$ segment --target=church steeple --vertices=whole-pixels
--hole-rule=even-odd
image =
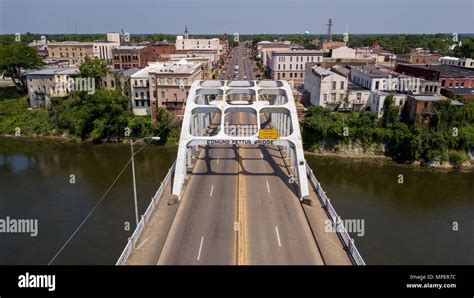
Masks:
[[[185,39],[189,39],[189,31],[187,25],[185,25],[184,36]]]

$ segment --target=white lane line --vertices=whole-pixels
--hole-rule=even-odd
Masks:
[[[279,247],[283,246],[281,244],[281,242],[279,234],[278,226],[275,226],[277,238],[278,243]]]
[[[217,159],[217,165],[219,162],[219,156]]]
[[[214,186],[214,185],[211,186],[210,197],[212,197]]]
[[[263,153],[260,153],[262,160],[264,158]]]
[[[266,184],[268,193],[270,193],[270,190],[268,181],[267,179]]]
[[[201,254],[202,248],[204,237],[201,237],[201,240],[199,249],[197,259],[198,262],[200,260],[200,256]]]

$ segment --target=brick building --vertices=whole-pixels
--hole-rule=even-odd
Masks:
[[[153,61],[156,56],[155,49],[151,46],[121,46],[112,50],[113,58],[112,62],[115,69],[126,69],[135,67],[142,68],[146,67],[148,63]]]
[[[434,81],[440,81],[443,88],[474,88],[474,69],[471,69],[442,64],[434,65],[419,65],[401,64],[397,64],[395,71],[399,73]]]

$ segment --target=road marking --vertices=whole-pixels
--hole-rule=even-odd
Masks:
[[[211,186],[210,197],[212,197],[214,186],[214,185]]]
[[[268,193],[270,193],[270,190],[268,181],[267,179],[266,184]]]
[[[264,158],[263,153],[260,153],[262,160]]]
[[[278,226],[275,226],[277,238],[278,243],[279,247],[283,246],[281,244],[279,233]]]
[[[200,245],[198,253],[197,260],[198,262],[200,259],[200,254],[201,256],[202,247],[204,238],[202,235]]]
[[[217,165],[219,162],[219,156],[217,159]]]

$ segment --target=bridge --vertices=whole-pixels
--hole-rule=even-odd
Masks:
[[[290,265],[294,264],[309,265],[343,264],[348,265],[365,265],[362,258],[319,182],[305,160],[295,102],[289,85],[286,81],[222,80],[194,81],[188,96],[182,125],[177,157],[127,244],[116,265],[150,264],[165,265]],[[239,59],[245,54],[238,47],[233,59],[244,64],[248,78],[252,77],[248,63]],[[334,229],[327,229],[328,223]]]

